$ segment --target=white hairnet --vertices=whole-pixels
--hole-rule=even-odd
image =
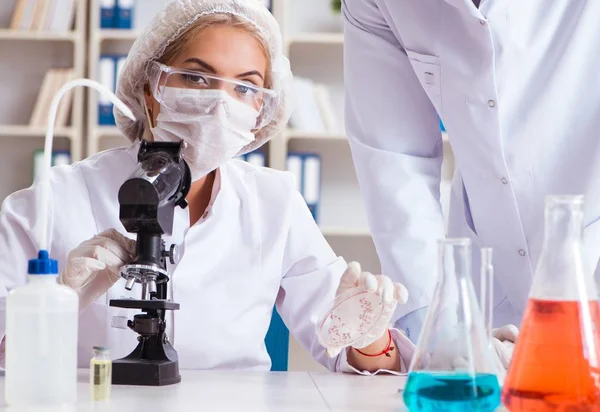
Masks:
[[[284,56],[281,32],[277,21],[265,6],[263,0],[171,0],[155,17],[133,44],[119,77],[116,95],[131,108],[137,120],[133,121],[121,114],[117,109],[114,112],[118,128],[129,140],[134,141],[143,137],[148,126],[144,108],[144,86],[149,80],[149,65],[163,55],[167,47],[193,24],[204,16],[220,13],[234,15],[254,25],[267,44],[271,55],[273,88],[279,95],[279,103],[273,120],[257,132],[255,141],[244,147],[240,153],[247,153],[261,146],[278,133],[287,124],[291,110],[291,98],[290,94],[292,75],[288,59]]]

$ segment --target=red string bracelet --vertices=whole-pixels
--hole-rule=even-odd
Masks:
[[[393,342],[391,332],[388,328],[388,334],[389,340],[385,349],[379,353],[373,354],[367,354],[358,349],[354,348],[358,353],[364,356],[369,357],[377,357],[383,355],[387,357],[391,357],[390,352],[394,350],[394,348],[392,345]]]

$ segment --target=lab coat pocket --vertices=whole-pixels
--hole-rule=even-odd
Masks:
[[[409,50],[406,50],[409,59],[415,73],[419,81],[435,108],[440,118],[442,114],[441,83],[441,68],[439,58],[435,56],[417,53]]]

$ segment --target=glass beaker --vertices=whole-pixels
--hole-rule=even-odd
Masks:
[[[482,316],[475,295],[471,277],[471,241],[467,239],[448,239],[439,241],[439,274],[432,301],[429,307],[424,325],[410,366],[408,379],[404,392],[404,401],[410,411],[449,411],[494,411],[500,404],[500,389],[486,334]]]
[[[505,406],[511,411],[600,411],[600,337],[598,326],[600,320],[597,290],[591,269],[584,267],[582,252],[584,213],[583,196],[550,196],[546,199],[544,244],[536,269],[525,315],[506,379],[502,395]]]

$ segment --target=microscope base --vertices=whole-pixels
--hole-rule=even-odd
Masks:
[[[162,386],[179,383],[181,379],[179,372],[178,361],[167,361],[169,360],[155,361],[123,358],[112,362],[112,383],[120,385]]]

